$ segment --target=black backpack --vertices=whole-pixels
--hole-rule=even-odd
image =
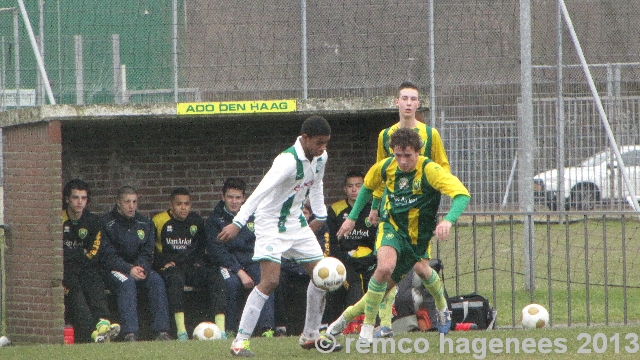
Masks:
[[[496,310],[490,307],[488,299],[478,294],[472,293],[473,294],[461,295],[448,298],[448,306],[451,313],[452,326],[451,329],[455,330],[458,323],[468,323],[475,324],[478,330],[482,330],[486,329],[490,330],[495,328]]]

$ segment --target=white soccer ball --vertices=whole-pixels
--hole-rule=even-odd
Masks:
[[[209,322],[203,322],[196,326],[193,332],[193,336],[192,336],[194,340],[212,340],[221,339],[221,331],[215,323]]]
[[[526,329],[541,328],[545,327],[549,321],[549,314],[547,310],[542,306],[538,304],[531,304],[526,306],[522,310],[522,317],[521,322],[522,326]]]
[[[336,258],[332,257],[326,257],[319,261],[317,265],[314,267],[313,274],[313,282],[317,287],[327,291],[334,291],[342,287],[346,279],[346,269],[342,262]]]

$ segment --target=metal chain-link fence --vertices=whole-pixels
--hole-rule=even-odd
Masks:
[[[388,96],[395,95],[398,83],[409,78],[421,87],[424,103],[432,95],[431,114],[424,121],[439,128],[451,159],[451,169],[468,185],[473,195],[472,206],[479,212],[517,207],[518,103],[521,91],[519,2],[514,0],[438,1],[343,0],[284,2],[280,1],[176,0],[107,1],[66,0],[26,2],[26,10],[38,44],[34,44],[27,34],[25,17],[15,0],[0,0],[0,110],[46,103],[45,82],[38,74],[34,48],[40,49],[55,102],[62,104],[129,103]],[[557,1],[531,1],[534,120],[536,139],[534,173],[572,166],[610,146],[565,22],[560,22]],[[640,66],[640,1],[569,0],[565,1],[619,146],[640,144],[639,96]],[[587,171],[611,185],[593,196],[595,206],[627,208],[617,163],[610,159],[601,167]],[[548,182],[535,184],[541,205],[552,207],[563,204]],[[561,193],[571,209],[571,191],[582,181],[573,169],[565,171],[569,187]],[[640,171],[629,166],[628,170],[640,193]],[[558,87],[558,58],[562,53],[562,87]],[[563,116],[558,119],[558,101],[563,101]]]

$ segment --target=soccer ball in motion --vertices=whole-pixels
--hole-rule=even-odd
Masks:
[[[221,338],[221,332],[217,325],[211,322],[203,322],[196,326],[193,332],[193,340],[215,340]]]
[[[342,262],[336,258],[332,257],[326,257],[319,261],[317,265],[314,267],[313,274],[313,282],[317,287],[327,291],[334,291],[340,288],[344,283],[346,279],[346,269]]]
[[[522,317],[521,322],[522,326],[526,329],[541,328],[545,327],[549,321],[549,314],[547,310],[542,306],[538,304],[531,304],[526,306],[522,310]]]

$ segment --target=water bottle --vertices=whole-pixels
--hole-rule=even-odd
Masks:
[[[477,330],[478,328],[477,324],[473,323],[457,323],[455,327],[455,330],[458,331],[462,331]]]
[[[74,336],[74,329],[71,325],[67,325],[64,329],[64,343],[67,344],[74,344],[75,339]]]

